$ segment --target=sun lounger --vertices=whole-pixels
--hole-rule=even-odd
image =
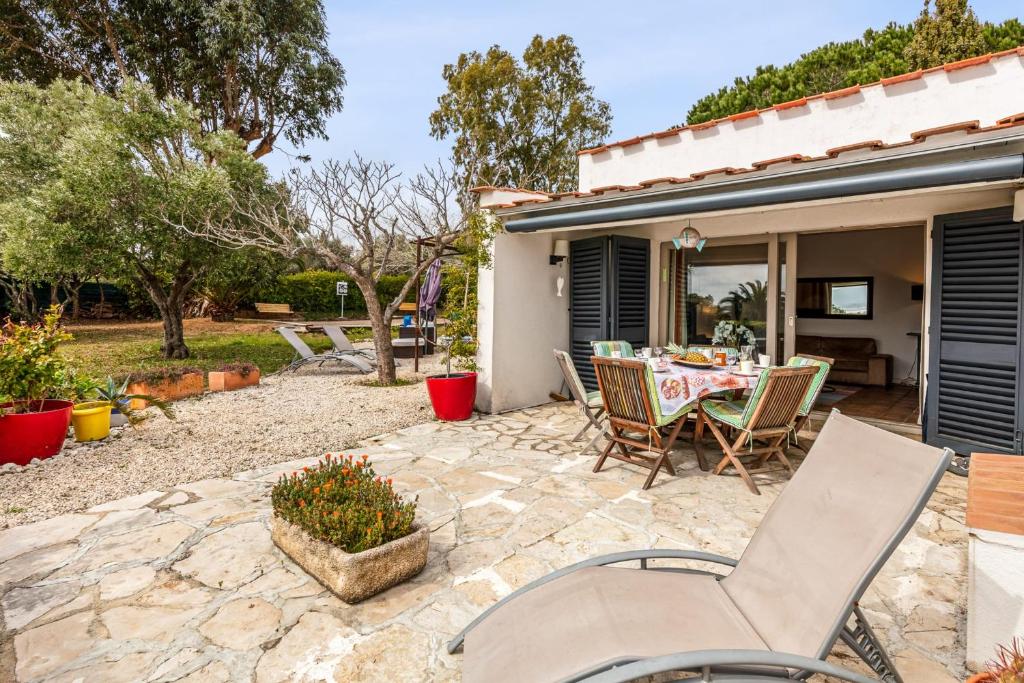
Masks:
[[[365,359],[360,357],[356,354],[343,354],[332,351],[320,354],[315,354],[306,343],[299,338],[295,330],[289,327],[279,327],[275,330],[294,348],[298,356],[283,371],[296,371],[301,367],[315,363],[320,367],[326,362],[333,361],[347,364],[364,373],[373,372],[373,366]]]
[[[343,329],[337,325],[328,325],[326,324],[322,326],[325,333],[331,341],[334,347],[334,351],[341,354],[354,354],[364,357],[372,363],[376,363],[376,355],[372,350],[366,349],[356,349],[345,334]]]
[[[739,561],[705,552],[661,549],[618,553],[583,561],[530,583],[487,610],[449,643],[449,653],[464,645],[463,681],[577,681],[624,682],[664,672],[696,672],[706,680],[799,680],[817,673],[860,683],[873,679],[825,661],[840,638],[882,681],[902,681],[857,602],[916,520],[943,475],[952,454],[867,425],[833,412],[804,462],[764,517]],[[665,564],[668,558],[712,563],[735,568],[726,576]],[[608,566],[638,560],[640,569]]]

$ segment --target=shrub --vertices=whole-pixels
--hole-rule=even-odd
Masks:
[[[341,281],[349,282],[348,294],[345,299],[345,314],[366,314],[366,305],[362,293],[348,275],[338,272],[316,270],[280,276],[274,286],[261,294],[260,300],[269,303],[289,303],[293,310],[311,315],[329,312],[333,318],[340,310],[340,300],[336,293],[336,282]],[[385,275],[378,281],[377,292],[382,301],[388,302],[394,299],[408,279],[408,275]],[[410,299],[415,296],[415,292],[410,291]]]
[[[391,480],[376,475],[366,455],[356,460],[350,455],[344,458],[327,455],[317,466],[282,476],[272,491],[272,504],[275,515],[301,528],[313,537],[336,546],[349,553],[355,553],[379,546],[410,534],[415,515],[416,502],[406,502],[393,490]]]
[[[61,312],[60,307],[52,306],[39,324],[17,323],[8,318],[0,329],[0,399],[19,401],[40,401],[60,395],[66,390],[68,368],[58,349],[60,343],[68,340],[72,337],[59,327]],[[26,409],[20,406],[14,410]]]
[[[196,373],[203,374],[202,370],[196,367],[188,366],[164,366],[146,369],[129,375],[121,379],[127,380],[131,383],[143,383],[152,384],[161,382],[167,380],[175,381],[180,380],[183,376]]]

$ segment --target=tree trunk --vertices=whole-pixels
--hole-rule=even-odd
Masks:
[[[166,306],[159,306],[163,323],[164,339],[161,349],[165,359],[184,359],[190,357],[190,351],[184,341],[183,318],[181,305],[174,305],[170,303]]]
[[[183,318],[184,302],[197,275],[189,272],[188,264],[182,264],[168,292],[158,278],[140,265],[138,281],[146,290],[159,311],[163,325],[164,337],[161,351],[165,359],[184,359],[190,357],[190,351],[184,341]]]
[[[377,362],[378,379],[381,385],[392,385],[396,383],[397,375],[391,333],[390,318],[385,318],[384,311],[372,282],[365,281],[361,278],[355,278],[356,283],[362,292],[370,320],[374,338],[374,344]]]

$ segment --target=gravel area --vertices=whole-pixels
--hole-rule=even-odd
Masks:
[[[428,363],[421,362],[419,376],[412,373],[410,360],[399,372],[400,377],[417,380],[415,384],[383,388],[365,385],[377,375],[360,375],[346,369],[303,370],[295,374],[264,377],[260,386],[232,392],[212,393],[175,403],[176,420],[170,421],[151,408],[147,419],[135,428],[128,427],[102,443],[66,445],[61,457],[14,473],[0,474],[0,529],[87,509],[111,500],[147,491],[353,447],[366,438],[434,419],[422,377],[439,371],[433,360]]]

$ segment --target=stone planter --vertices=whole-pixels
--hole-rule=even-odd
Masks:
[[[202,394],[204,390],[204,376],[202,372],[194,372],[185,374],[176,379],[170,378],[152,382],[132,382],[127,389],[128,394],[147,394],[165,401],[173,401]],[[130,407],[134,410],[145,409],[148,405],[147,401],[139,399],[132,399]]]
[[[375,548],[352,554],[346,552],[337,547],[312,537],[300,528],[274,515],[271,519],[271,536],[276,545],[309,574],[347,603],[356,603],[396,585],[418,574],[426,564],[429,539],[429,527],[416,525],[409,535]]]
[[[208,374],[208,387],[210,391],[231,391],[251,386],[258,385],[260,380],[260,370],[254,369],[244,376],[241,372],[235,371],[210,371]]]
[[[966,523],[969,535],[968,576],[967,648],[966,657],[968,670],[983,671],[986,662],[995,657],[997,645],[1009,645],[1013,637],[1024,632],[1024,457],[1012,455],[972,454],[969,472]]]

